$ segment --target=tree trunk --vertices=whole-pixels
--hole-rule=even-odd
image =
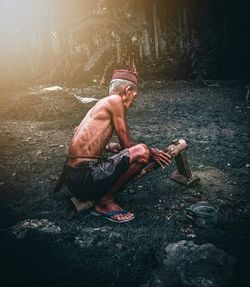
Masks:
[[[183,18],[185,33],[185,42],[186,40],[185,46],[189,43],[190,39],[189,38],[189,32],[188,28],[187,15],[187,11],[185,5],[183,5]]]
[[[182,13],[181,13],[182,11],[181,0],[179,0],[178,3],[178,11],[177,9],[178,17],[178,22],[179,38],[179,43],[181,50],[183,47],[183,40],[182,36],[183,32],[182,25]]]
[[[143,35],[140,36],[142,37],[138,37],[138,34],[137,36],[138,42],[139,56],[142,60],[143,58]]]
[[[157,23],[157,27],[159,42],[159,50],[161,54],[165,54],[166,50],[166,42],[164,38],[164,35],[161,28],[160,21],[160,20],[158,16]]]
[[[139,47],[140,50],[140,47],[142,52],[142,56],[141,58],[145,57],[143,56],[150,58],[151,60],[152,54],[151,55],[150,39],[148,29],[146,26],[147,22],[145,11],[141,11],[140,15],[139,15],[141,19],[141,24],[144,28],[145,27],[142,31],[141,35],[141,39]]]
[[[60,66],[64,79],[67,79],[70,72],[71,67],[70,54],[70,50],[69,39],[68,30],[66,25],[65,25],[58,30],[59,52],[60,58],[60,59],[56,65],[53,69],[54,71]]]
[[[154,33],[155,49],[155,53],[156,59],[159,59],[159,42],[158,38],[157,23],[157,15],[156,6],[156,2],[154,2],[153,5],[153,19]]]
[[[122,57],[121,53],[122,55],[121,43],[121,39],[120,35],[116,34],[115,38],[116,40],[116,62],[119,64],[121,64]]]
[[[142,41],[144,45],[143,46],[143,51],[144,56],[149,57],[151,59],[152,56],[151,51],[149,37],[148,30],[146,29],[144,29],[142,35]]]
[[[229,51],[229,47],[228,45],[229,41],[228,37],[229,39],[229,18],[230,8],[229,5],[231,4],[226,1],[223,1],[223,8],[222,6],[224,13],[224,44],[226,56],[227,55]]]

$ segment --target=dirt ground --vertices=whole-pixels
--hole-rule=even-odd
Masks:
[[[172,181],[168,176],[176,169],[174,161],[168,169],[158,170],[136,182],[121,193],[117,198],[122,207],[133,211],[137,218],[132,222],[120,225],[96,218],[87,212],[80,217],[74,210],[70,200],[70,193],[64,188],[58,195],[52,192],[62,168],[73,128],[77,125],[94,102],[84,104],[78,101],[73,95],[99,99],[106,94],[105,90],[94,87],[69,87],[57,92],[44,92],[42,86],[35,86],[19,91],[1,93],[0,102],[1,136],[0,189],[1,281],[8,286],[140,286],[146,281],[151,270],[157,268],[157,254],[162,244],[192,239],[196,244],[211,243],[236,258],[235,274],[230,286],[250,286],[249,272],[250,242],[249,216],[250,212],[249,189],[250,160],[249,151],[249,121],[250,107],[244,100],[245,89],[243,83],[239,81],[212,82],[209,86],[201,86],[192,81],[161,81],[141,82],[141,92],[135,105],[128,112],[128,121],[134,141],[146,143],[151,146],[164,147],[174,139],[183,138],[190,142],[187,154],[193,173],[202,179],[198,186],[188,189]],[[219,207],[217,226],[209,229],[199,228],[187,216],[186,208],[203,199]],[[31,233],[22,240],[18,240],[11,235],[12,226],[26,219],[46,219],[60,227],[60,234],[51,234]]]

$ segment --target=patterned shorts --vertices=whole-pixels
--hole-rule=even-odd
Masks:
[[[100,200],[110,189],[121,175],[127,171],[129,167],[130,158],[129,157],[129,149],[124,149],[119,153],[112,156],[106,159],[95,160],[81,163],[75,167],[65,166],[66,177],[65,182],[70,192],[76,197],[83,200]]]

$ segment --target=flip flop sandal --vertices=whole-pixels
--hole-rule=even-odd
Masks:
[[[107,220],[117,223],[122,223],[130,221],[134,219],[136,217],[134,216],[128,219],[120,220],[112,218],[112,216],[120,214],[125,214],[129,213],[128,211],[124,210],[113,211],[105,213],[99,212],[95,210],[92,210],[90,213],[95,216],[100,217]]]

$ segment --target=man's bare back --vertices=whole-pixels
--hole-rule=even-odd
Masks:
[[[113,118],[118,110],[121,114],[121,118],[124,118],[125,109],[123,104],[119,95],[111,95],[100,100],[86,115],[80,124],[75,131],[73,138],[69,147],[69,155],[68,165],[75,166],[83,160],[91,159],[100,157],[107,144],[110,140],[114,131]]]

